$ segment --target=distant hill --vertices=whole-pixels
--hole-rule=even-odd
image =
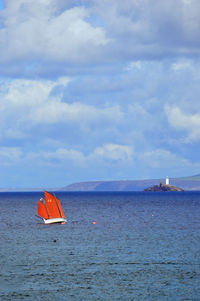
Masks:
[[[0,188],[0,192],[13,192],[38,191],[42,191],[46,190],[51,191],[143,191],[147,188],[154,185],[158,185],[162,182],[165,183],[165,179],[159,178],[160,179],[155,179],[133,180],[109,181],[93,181],[74,183],[64,187],[60,188],[17,188]],[[177,178],[170,178],[170,184],[181,188],[186,191],[191,191],[200,190],[200,174],[192,176]]]
[[[161,181],[165,183],[165,179],[161,178],[160,179],[142,180],[134,180],[112,181],[96,181],[84,182],[74,183],[64,187],[58,190],[67,191],[142,191],[148,187],[154,185],[158,185]],[[170,184],[181,188],[187,191],[198,190],[200,190],[200,173],[199,175],[177,178],[170,178]]]

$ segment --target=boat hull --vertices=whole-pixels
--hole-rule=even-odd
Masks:
[[[49,219],[43,219],[45,224],[59,223],[63,224],[67,222],[68,221],[64,218],[53,218]]]

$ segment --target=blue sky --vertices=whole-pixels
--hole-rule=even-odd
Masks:
[[[199,0],[170,0],[166,1],[152,0],[126,0],[122,1],[110,0],[87,0],[83,1],[49,0],[5,0],[4,5],[0,2],[0,109],[0,188],[9,187],[62,187],[73,182],[99,180],[123,180],[188,176],[200,173],[200,160],[199,156],[200,142],[200,21],[199,15],[200,5]]]

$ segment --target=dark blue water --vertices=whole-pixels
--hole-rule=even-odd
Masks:
[[[68,219],[68,223],[64,225],[44,225],[36,216],[38,199],[43,196],[42,193],[0,193],[0,300],[76,300],[162,300],[200,300],[200,192],[156,193],[148,193],[136,192],[120,193],[56,193],[62,203],[64,211]],[[98,224],[93,224],[94,220]]]

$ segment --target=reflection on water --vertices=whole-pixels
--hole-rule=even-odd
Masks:
[[[37,211],[37,203],[42,193],[0,193],[0,228],[1,242],[0,246],[1,260],[0,285],[0,300],[7,300],[130,300],[200,300],[200,290],[199,286],[200,274],[200,192],[168,193],[73,193],[61,193],[56,194],[61,199],[63,208],[69,222],[64,225],[44,225],[35,215]]]

